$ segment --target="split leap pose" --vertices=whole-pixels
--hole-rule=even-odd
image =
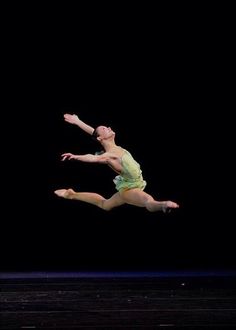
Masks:
[[[55,190],[56,195],[63,198],[86,202],[97,206],[107,211],[124,204],[128,204],[140,207],[144,207],[151,212],[160,211],[167,212],[180,206],[172,201],[158,201],[144,191],[146,184],[142,176],[142,172],[140,166],[126,149],[116,145],[115,140],[115,132],[109,127],[103,126],[99,126],[95,129],[79,119],[77,115],[65,114],[64,118],[66,122],[76,125],[97,140],[102,145],[104,152],[98,155],[89,154],[81,155],[75,155],[71,153],[66,153],[62,154],[62,161],[67,160],[76,160],[86,162],[105,164],[109,165],[118,175],[113,179],[117,192],[108,199],[96,193],[88,192],[76,192],[72,189],[63,189]]]

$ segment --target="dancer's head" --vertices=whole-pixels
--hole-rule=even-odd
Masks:
[[[98,126],[94,131],[92,135],[92,137],[100,142],[104,141],[102,140],[114,139],[115,135],[115,133],[110,127],[102,126]]]

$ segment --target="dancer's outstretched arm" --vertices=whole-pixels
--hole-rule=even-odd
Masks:
[[[77,126],[87,133],[91,135],[93,134],[94,130],[94,128],[88,125],[78,118],[78,116],[74,114],[73,115],[69,114],[64,114],[64,118],[66,122],[73,124]]]
[[[72,160],[72,159],[80,161],[87,162],[100,163],[107,164],[109,163],[109,159],[111,159],[111,155],[108,153],[104,153],[101,155],[86,154],[84,155],[75,155],[71,153],[65,153],[61,155],[63,161],[67,159],[68,160]]]

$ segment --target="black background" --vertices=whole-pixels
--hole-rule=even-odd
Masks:
[[[111,16],[108,25],[100,21],[96,28],[80,23],[74,18],[66,28],[60,20],[46,31],[35,30],[24,41],[18,31],[14,30],[16,55],[10,51],[4,89],[6,98],[2,120],[3,141],[2,200],[2,270],[132,270],[216,268],[235,268],[235,257],[233,195],[230,190],[234,188],[232,98],[230,45],[222,32],[220,23],[214,24],[201,15],[201,22],[191,15],[185,16],[174,16],[174,10],[165,12],[164,19],[138,20],[128,19],[113,25]],[[75,113],[91,126],[108,125],[116,131],[116,143],[129,150],[141,166],[147,185],[146,191],[159,200],[171,199],[180,204],[180,209],[170,214],[154,213],[128,205],[106,212],[86,203],[58,199],[53,193],[55,189],[71,187],[79,191],[95,191],[109,198],[115,191],[113,181],[115,173],[103,165],[74,162],[60,162],[60,154],[64,152],[82,153],[92,153],[101,149],[86,133],[63,121],[63,113]]]

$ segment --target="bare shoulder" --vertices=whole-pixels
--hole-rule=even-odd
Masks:
[[[103,158],[101,157],[108,159],[117,159],[121,157],[117,152],[107,152],[103,153],[100,157]]]
[[[124,149],[121,147],[117,146],[109,152],[106,153],[110,156],[108,157],[110,157],[114,159],[122,158],[122,157],[124,154],[125,153],[125,149]]]
[[[102,154],[98,156],[100,160],[106,161],[110,162],[108,161],[114,161],[118,160],[120,161],[125,151],[121,148],[115,148],[110,151],[105,152]]]
[[[113,161],[116,161],[120,158],[114,153],[108,152],[104,152],[103,154],[95,156],[96,157],[96,161],[100,163],[107,164],[108,164]]]

